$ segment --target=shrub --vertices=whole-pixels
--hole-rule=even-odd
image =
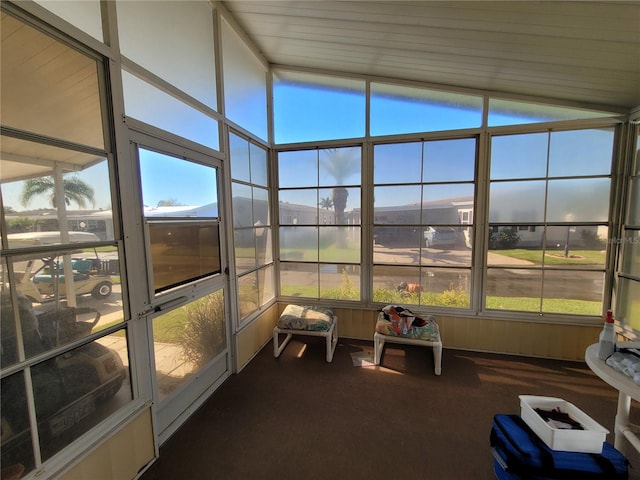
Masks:
[[[520,239],[520,238],[515,229],[509,228],[499,232],[498,237],[498,243],[500,247],[504,249],[511,249],[515,248]]]
[[[224,301],[222,292],[216,292],[196,301],[185,307],[186,322],[180,336],[180,343],[182,347],[183,355],[187,361],[198,367],[202,366],[222,351],[226,343],[225,332]]]

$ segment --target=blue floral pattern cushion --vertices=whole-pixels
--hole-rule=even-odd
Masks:
[[[415,316],[411,311],[403,307],[394,305],[388,305],[381,310],[378,316],[375,331],[390,336],[397,336],[429,341],[439,341],[440,337],[438,325],[434,317],[429,315],[424,318]]]
[[[277,322],[277,327],[281,329],[307,330],[310,331],[328,331],[333,323],[335,318],[331,309],[327,307],[315,306],[310,306],[288,305],[282,313]]]

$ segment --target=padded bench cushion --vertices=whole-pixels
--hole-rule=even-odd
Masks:
[[[438,325],[434,317],[429,315],[424,318],[415,316],[410,310],[400,306],[388,305],[381,310],[378,316],[376,324],[375,331],[388,336],[394,336],[434,342],[440,341],[440,335]]]
[[[328,331],[331,327],[334,321],[334,314],[330,308],[319,306],[310,306],[288,305],[282,313],[277,322],[277,327],[281,329],[316,331]]]

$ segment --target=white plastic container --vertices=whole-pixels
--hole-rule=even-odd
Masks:
[[[571,403],[559,398],[527,395],[520,395],[521,407],[521,417],[525,422],[550,449],[563,451],[601,454],[604,442],[609,431]],[[549,411],[557,408],[562,412],[567,414],[582,426],[584,430],[560,429],[551,426],[534,410],[537,408]]]

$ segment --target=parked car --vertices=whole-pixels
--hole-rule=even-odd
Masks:
[[[116,395],[127,377],[127,369],[117,352],[97,342],[92,341],[65,353],[31,366],[31,381],[36,393],[35,406],[41,445],[46,449],[55,448],[57,438],[66,434],[100,408],[100,404]],[[39,314],[35,312],[30,301],[17,291],[23,346],[27,358],[37,356],[61,345],[78,340],[86,336],[98,321],[100,314],[90,307],[75,308],[58,305]],[[2,379],[1,412],[1,437],[2,465],[19,464],[31,456],[31,437],[24,395],[24,377],[18,373]],[[2,351],[1,365],[8,366],[19,360],[15,321],[9,292],[3,292],[0,296],[1,314],[0,318]]]
[[[451,248],[456,246],[457,242],[457,237],[456,230],[450,227],[432,227],[430,226],[425,228],[423,235],[425,248]]]

